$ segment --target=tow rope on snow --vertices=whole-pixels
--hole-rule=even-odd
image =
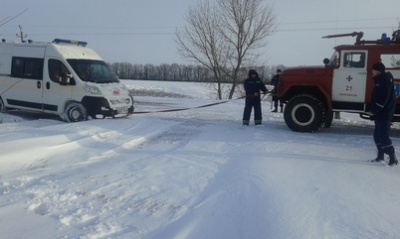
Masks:
[[[151,111],[139,111],[131,113],[133,114],[142,114],[159,113],[164,113],[171,112],[184,111],[194,109],[205,108],[214,106],[227,103],[232,101],[242,99],[247,97],[245,96],[243,96],[238,98],[229,100],[207,104],[193,107],[180,108],[163,110]],[[261,100],[263,100],[266,95],[272,94],[272,92],[267,92],[269,93],[261,93],[264,95]]]

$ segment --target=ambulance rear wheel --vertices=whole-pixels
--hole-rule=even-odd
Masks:
[[[72,103],[68,105],[65,112],[66,114],[66,120],[71,123],[75,122],[86,121],[87,119],[87,113],[86,109],[82,104],[78,103]]]
[[[288,127],[294,131],[299,132],[313,132],[318,130],[321,126],[323,122],[324,111],[324,107],[322,101],[315,97],[311,95],[299,95],[292,98],[287,104],[285,108],[284,114],[284,118],[286,123]]]

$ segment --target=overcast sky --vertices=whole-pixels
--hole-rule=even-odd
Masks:
[[[142,64],[151,64],[174,63],[191,64],[186,59],[182,59],[176,51],[175,32],[185,26],[184,17],[190,5],[194,4],[198,0],[0,0],[0,22],[16,15],[27,9],[25,13],[6,24],[0,27],[0,38],[16,42],[20,24],[28,38],[37,41],[49,42],[56,38],[74,39],[87,41],[90,47],[94,49],[108,62],[128,62]],[[323,35],[364,31],[364,39],[378,39],[384,31],[390,35],[393,29],[397,29],[400,18],[400,0],[266,0],[265,2],[273,6],[277,19],[277,31],[268,39],[268,44],[264,49],[260,49],[262,56],[258,61],[265,64],[290,66],[322,64],[323,58],[332,56],[333,47],[338,44],[354,44],[355,38],[321,39]]]

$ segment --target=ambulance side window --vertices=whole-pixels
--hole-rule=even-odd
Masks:
[[[43,76],[43,65],[44,59],[35,58],[13,57],[12,59],[11,76],[14,77],[32,79],[38,80],[42,80]]]
[[[51,80],[58,83],[62,82],[63,78],[65,78],[70,74],[68,70],[64,64],[60,61],[58,60],[50,59],[48,62],[49,76]]]

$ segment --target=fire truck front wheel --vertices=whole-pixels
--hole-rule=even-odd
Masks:
[[[294,131],[299,132],[313,132],[318,130],[321,126],[323,122],[324,108],[322,101],[315,97],[310,95],[299,95],[292,98],[287,104],[285,108],[284,117],[286,123],[288,127]]]

